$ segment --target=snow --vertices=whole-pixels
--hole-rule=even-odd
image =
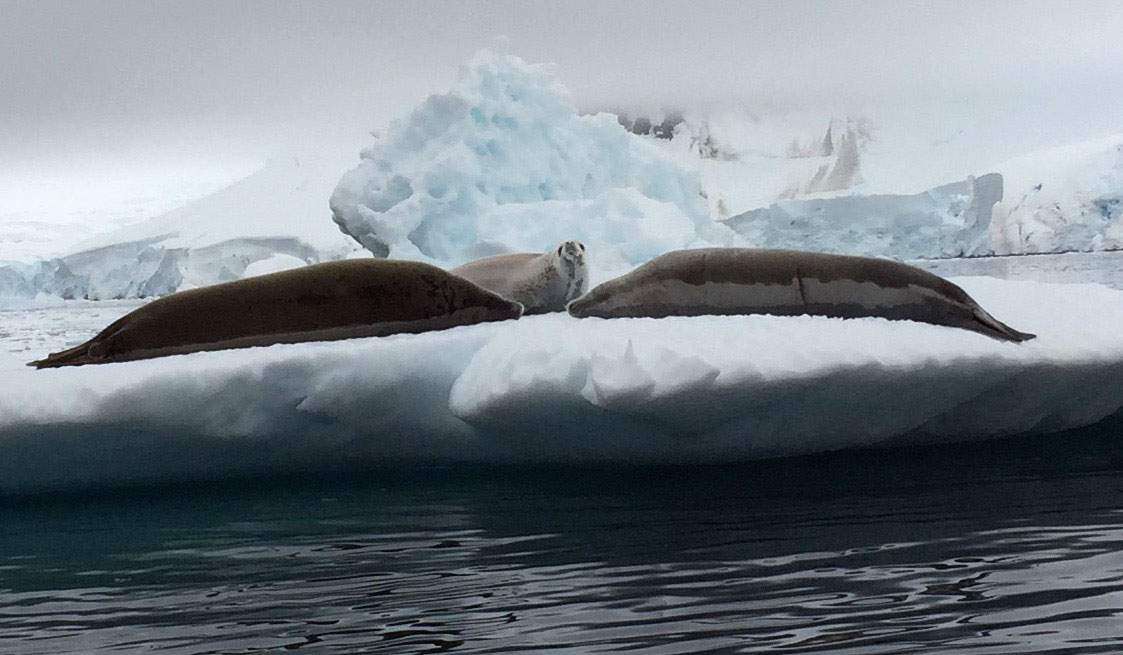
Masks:
[[[63,298],[96,300],[147,297],[242,278],[248,265],[278,257],[309,263],[344,258],[360,248],[331,224],[327,200],[333,186],[354,157],[333,151],[272,159],[262,169],[214,193],[153,218],[84,241],[69,255],[34,263],[0,266],[0,298],[29,298],[41,292]]]
[[[995,253],[1055,252],[1061,250],[1123,249],[1123,133],[1108,138],[1082,142],[1026,154],[997,166],[1006,180],[1007,196],[995,209],[991,233]]]
[[[733,235],[710,220],[697,177],[648,141],[625,130],[611,113],[580,117],[551,66],[533,65],[494,49],[478,53],[461,71],[457,84],[447,93],[430,96],[408,116],[391,124],[363,153],[360,165],[342,177],[330,200],[334,218],[341,228],[376,255],[421,260],[452,266],[481,256],[514,251],[545,251],[561,240],[577,238],[606,262],[635,265],[659,253],[709,239],[728,239]]]
[[[245,278],[299,268],[308,264],[305,260],[289,255],[281,254],[277,254],[265,259],[256,261],[248,265],[243,272],[243,277]]]
[[[60,257],[75,251],[83,241],[128,225],[133,225],[215,192],[260,168],[260,162],[250,162],[243,159],[214,161],[185,161],[180,153],[158,157],[121,151],[102,153],[96,161],[85,161],[72,156],[45,160],[33,159],[0,171],[0,262],[31,263],[40,260]]]
[[[891,447],[920,442],[977,440],[1011,435],[1048,433],[1089,425],[1123,410],[1123,337],[1116,327],[1123,319],[1123,293],[1097,285],[1065,285],[963,277],[957,281],[999,319],[1040,336],[1024,344],[1003,343],[966,331],[908,322],[769,316],[578,320],[561,313],[424,334],[195,354],[119,364],[36,371],[21,363],[83,338],[70,327],[49,339],[33,338],[49,321],[50,309],[5,313],[4,324],[19,337],[0,341],[14,355],[0,358],[0,487],[9,491],[220,477],[257,471],[292,472],[385,462],[659,462],[740,461],[866,446]],[[90,334],[112,316],[90,316]],[[84,303],[98,313],[107,303]],[[119,314],[136,304],[115,305]]]
[[[353,248],[349,239],[332,228],[327,202],[333,184],[354,158],[350,153],[328,151],[311,155],[303,153],[272,159],[256,172],[210,195],[148,220],[82,242],[77,250],[88,251],[120,244],[155,240],[163,248],[199,249],[238,239],[295,239],[320,252],[349,251]]]

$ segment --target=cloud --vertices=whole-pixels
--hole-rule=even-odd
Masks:
[[[1098,98],[1123,96],[1123,4],[1095,2],[747,2],[737,1],[665,2],[374,2],[351,0],[323,3],[261,1],[221,2],[115,0],[27,2],[0,0],[0,117],[0,148],[11,154],[53,149],[197,145],[201,148],[261,150],[331,128],[351,139],[409,109],[428,93],[449,87],[460,64],[499,34],[509,35],[512,52],[532,61],[554,61],[581,108],[672,107],[735,104],[755,108],[921,101],[932,98],[985,102],[1061,94]]]

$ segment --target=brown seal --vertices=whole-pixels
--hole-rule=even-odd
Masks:
[[[568,306],[569,313],[576,317],[651,317],[743,314],[814,315],[844,318],[869,317],[916,321],[971,330],[1001,340],[1021,342],[1036,336],[1018,331],[992,317],[960,287],[927,271],[892,260],[789,250],[734,248],[712,248],[675,251],[659,256],[627,274],[600,285]]]
[[[588,287],[588,278],[585,246],[579,242],[570,240],[545,253],[513,253],[479,259],[455,268],[452,272],[504,297],[522,304],[527,314],[565,311],[568,303],[584,294]]]
[[[115,362],[202,351],[419,332],[520,317],[523,307],[436,267],[417,262],[376,259],[361,259],[324,263],[175,293],[147,304],[120,318],[87,342],[28,364],[39,368]]]

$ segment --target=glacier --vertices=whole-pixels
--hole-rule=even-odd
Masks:
[[[281,257],[312,264],[361,254],[359,246],[331,226],[326,200],[339,177],[354,157],[327,149],[315,155],[276,157],[260,170],[225,188],[166,213],[82,241],[72,254],[31,262],[12,262],[0,266],[0,298],[8,305],[40,296],[95,300],[150,297],[241,278],[254,263]]]
[[[1097,423],[1123,412],[1123,334],[1123,292],[1097,286],[963,278],[955,280],[996,316],[1040,336],[1024,344],[1001,343],[970,332],[917,323],[814,317],[733,316],[656,319],[578,319],[558,314],[423,334],[203,353],[136,362],[36,371],[23,363],[76,338],[75,330],[43,336],[57,324],[41,312],[20,329],[21,312],[3,314],[10,331],[24,336],[0,340],[0,485],[6,492],[219,478],[264,472],[281,474],[409,462],[666,463],[746,461],[859,447],[889,448],[919,443],[956,442],[1057,432]],[[94,328],[136,304],[83,303]]]

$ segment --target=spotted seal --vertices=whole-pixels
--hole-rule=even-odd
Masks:
[[[545,253],[517,253],[494,256],[473,261],[451,270],[452,272],[504,297],[524,305],[526,314],[532,314],[565,311],[567,303],[581,296],[588,289],[588,277],[584,244],[570,240]]]

